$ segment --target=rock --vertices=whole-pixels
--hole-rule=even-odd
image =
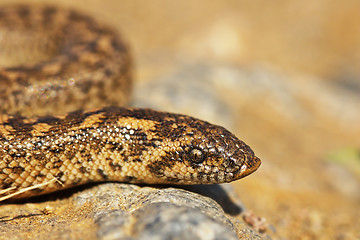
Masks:
[[[226,204],[228,213],[235,215],[240,213],[243,207],[237,203],[232,202],[230,197],[225,197],[228,190],[217,185],[213,186],[188,186],[189,190],[193,189],[198,192],[206,192],[209,197],[183,189],[171,187],[163,187],[159,188],[116,183],[106,183],[83,189],[72,195],[66,192],[53,201],[55,194],[30,200],[33,202],[3,204],[0,208],[0,239],[85,239],[194,239],[262,239],[262,236],[239,220],[235,220],[225,212],[219,203]]]

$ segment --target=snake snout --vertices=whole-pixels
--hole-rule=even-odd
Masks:
[[[254,172],[259,168],[261,164],[261,160],[257,157],[254,155],[255,156],[247,157],[242,165],[241,164],[240,170],[237,175],[236,178],[239,179],[247,176]]]
[[[242,178],[254,172],[258,169],[261,164],[261,160],[257,157],[255,155],[252,149],[242,141],[232,134],[228,133],[226,140],[226,149],[225,153],[228,157],[228,161],[227,165],[228,171],[233,173],[234,180]]]

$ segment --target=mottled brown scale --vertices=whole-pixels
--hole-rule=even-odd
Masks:
[[[8,194],[35,186],[36,188],[25,192],[15,197],[25,197],[52,192],[90,182],[103,181],[114,181],[153,184],[205,184],[230,182],[248,175],[259,167],[260,161],[249,147],[224,128],[188,116],[145,109],[136,109],[120,107],[103,107],[109,105],[125,105],[131,91],[130,60],[127,48],[118,35],[110,28],[74,11],[45,6],[17,6],[0,7],[0,10],[0,95],[0,166],[0,191],[4,190]],[[76,110],[100,107],[94,110]]]

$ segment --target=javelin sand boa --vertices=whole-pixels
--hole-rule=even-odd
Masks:
[[[73,11],[48,7],[8,6],[0,8],[0,110],[2,114],[0,118],[0,190],[9,194],[31,189],[16,196],[17,198],[37,195],[96,181],[115,181],[152,184],[207,184],[229,182],[243,177],[255,171],[260,166],[260,161],[249,147],[224,128],[187,116],[156,111],[148,109],[136,109],[104,106],[117,106],[126,104],[131,88],[130,60],[128,51],[118,35],[105,26],[100,25],[90,18]],[[98,109],[84,111],[75,109],[92,109],[98,107]]]

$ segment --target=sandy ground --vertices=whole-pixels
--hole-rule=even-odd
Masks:
[[[134,77],[137,82],[146,82],[169,74],[180,68],[204,64],[227,76],[240,69],[250,74],[254,84],[248,90],[240,84],[236,92],[223,91],[223,98],[231,108],[232,121],[229,125],[231,130],[251,146],[263,161],[261,168],[254,174],[233,184],[239,196],[247,207],[258,216],[266,218],[269,226],[266,232],[275,239],[360,239],[360,117],[360,26],[360,1],[350,0],[340,3],[336,1],[266,1],[262,0],[248,1],[203,1],[130,0],[126,1],[106,0],[82,0],[76,1],[64,0],[56,4],[78,9],[89,14],[121,31],[131,47],[136,67]],[[265,76],[266,81],[255,82]],[[50,1],[25,1],[56,3]],[[0,0],[1,3],[16,2]]]

